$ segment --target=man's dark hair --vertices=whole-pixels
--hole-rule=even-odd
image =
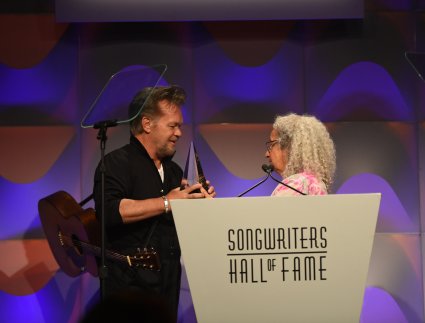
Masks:
[[[136,118],[131,121],[130,128],[133,135],[140,133],[143,131],[140,120],[145,116],[150,118],[154,118],[162,114],[157,103],[163,100],[166,100],[175,105],[180,106],[184,104],[186,99],[186,93],[181,87],[174,85],[170,86],[146,87],[137,93],[129,106],[129,117],[133,117],[137,113],[138,113],[143,104],[143,110],[138,114]]]

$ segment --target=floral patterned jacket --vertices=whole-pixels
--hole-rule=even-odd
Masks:
[[[312,174],[306,172],[295,174],[284,179],[282,182],[308,195],[327,195],[327,190],[325,184],[320,180]],[[271,195],[274,196],[297,196],[301,194],[281,184],[279,184],[274,190]]]

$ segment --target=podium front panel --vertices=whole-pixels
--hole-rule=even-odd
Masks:
[[[322,196],[225,198],[190,200],[172,200],[171,204],[189,285],[198,322],[289,322],[359,322],[361,309],[380,201],[380,194],[342,194]]]

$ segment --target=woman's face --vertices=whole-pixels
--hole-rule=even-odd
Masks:
[[[288,160],[288,148],[281,149],[281,148],[278,142],[278,135],[277,130],[273,129],[270,134],[270,139],[267,144],[267,147],[265,156],[269,161],[270,164],[273,165],[274,169],[277,173],[282,174],[286,167]]]

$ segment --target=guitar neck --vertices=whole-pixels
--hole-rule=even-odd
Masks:
[[[67,245],[76,247],[80,247],[86,251],[90,252],[93,256],[101,257],[101,248],[97,246],[88,243],[74,238],[70,238],[69,236],[63,235],[60,231],[60,239],[65,242],[67,243]],[[123,262],[128,262],[128,257],[124,255],[106,249],[105,251],[105,255],[108,259],[113,260],[117,260]]]

